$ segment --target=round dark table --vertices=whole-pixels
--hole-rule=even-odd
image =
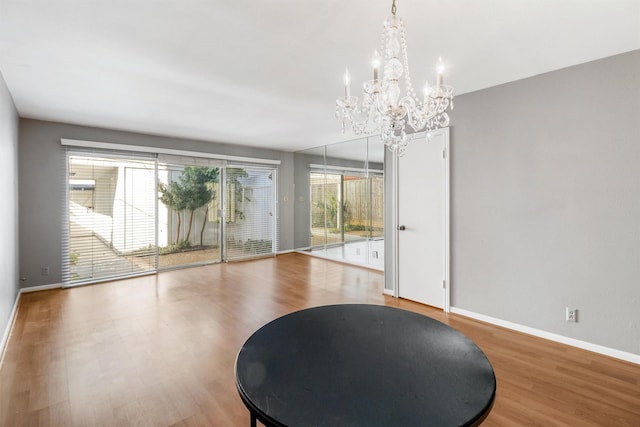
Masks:
[[[485,355],[472,341],[452,328],[431,318],[404,310],[378,305],[345,304],[316,307],[285,315],[263,326],[250,337],[239,351],[236,361],[236,378],[239,394],[251,413],[251,426],[256,426],[256,419],[266,426],[342,426],[357,427],[392,426],[463,426],[479,424],[490,411],[495,397],[496,383],[492,367]]]

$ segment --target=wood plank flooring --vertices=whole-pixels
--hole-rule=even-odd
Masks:
[[[367,303],[394,306],[428,315],[456,328],[476,342],[487,355],[495,369],[498,389],[494,407],[484,426],[640,426],[640,366],[497,327],[382,294],[383,278],[381,273],[298,254],[288,254],[274,258],[172,271],[150,276],[64,290],[54,290],[23,294],[14,327],[0,371],[0,426],[249,426],[249,415],[237,393],[234,380],[234,362],[238,349],[255,330],[274,318],[307,307],[337,303]]]

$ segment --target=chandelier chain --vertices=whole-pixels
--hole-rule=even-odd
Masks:
[[[395,0],[393,0],[392,5],[391,11],[394,16],[396,15],[396,7]]]
[[[419,101],[416,95],[411,82],[411,78],[409,68],[407,51],[406,46],[406,37],[405,30],[403,22],[401,28],[400,37],[401,47],[405,71],[405,86],[408,94],[416,101]]]

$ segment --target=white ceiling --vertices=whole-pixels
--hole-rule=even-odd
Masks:
[[[353,138],[352,134],[343,135],[334,114],[335,97],[342,95],[342,75],[347,64],[356,83],[369,79],[371,54],[378,45],[382,21],[390,12],[391,0],[291,0],[253,1],[179,0],[0,0],[0,69],[22,117],[292,151]],[[433,81],[437,56],[442,55],[447,66],[446,80],[460,94],[640,48],[640,0],[397,0],[397,13],[405,20],[412,79],[417,91],[428,77]]]

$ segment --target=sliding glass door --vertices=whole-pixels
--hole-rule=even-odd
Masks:
[[[224,207],[225,227],[225,259],[232,260],[274,254],[277,248],[276,215],[276,194],[277,172],[275,168],[243,166],[230,166],[225,169],[225,203]]]
[[[221,199],[220,182],[222,163],[217,160],[162,155],[158,159],[158,242],[158,269],[164,269],[203,264],[221,261],[221,224],[219,212]]]
[[[277,251],[276,200],[277,168],[249,165],[228,165],[220,160],[181,156],[159,155],[152,157],[134,153],[68,151],[68,247],[64,248],[64,284],[76,285],[170,269],[273,254]]]
[[[76,284],[110,278],[139,274],[155,270],[155,237],[156,214],[155,189],[155,159],[141,157],[83,153],[69,153],[68,162],[69,173],[68,190],[69,204],[68,221],[69,248],[65,282]]]

